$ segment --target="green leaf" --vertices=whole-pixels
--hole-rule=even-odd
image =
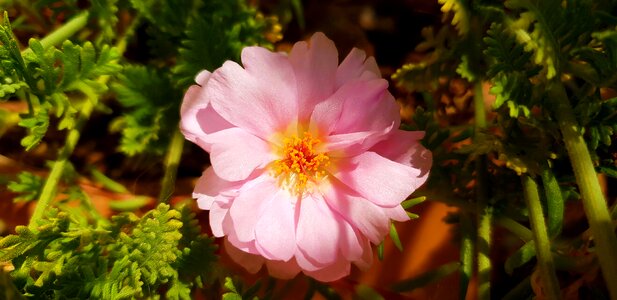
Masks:
[[[227,60],[240,61],[240,54],[242,49],[247,46],[259,45],[270,48],[272,47],[271,43],[264,37],[269,25],[266,19],[258,16],[258,12],[241,1],[234,0],[230,1],[217,0],[207,2],[199,9],[205,12],[217,12],[215,13],[205,13],[193,16],[189,21],[186,27],[185,36],[182,40],[179,52],[177,65],[172,69],[178,85],[182,90],[192,84],[199,71],[204,70],[212,71],[219,67]]]
[[[122,133],[119,150],[130,156],[142,153],[148,153],[161,154],[165,151],[168,140],[168,134],[160,134],[169,130],[177,125],[179,118],[178,113],[171,113],[179,110],[180,101],[182,97],[181,92],[173,87],[170,77],[162,71],[142,66],[130,66],[124,68],[123,72],[119,77],[119,81],[111,85],[116,93],[119,101],[125,108],[125,114],[117,120],[113,129]]]
[[[506,272],[511,275],[515,269],[523,265],[528,262],[535,257],[536,252],[535,251],[535,246],[533,241],[529,241],[507,259],[504,267]]]
[[[18,174],[18,180],[9,182],[7,186],[8,189],[13,192],[19,193],[20,195],[14,198],[14,202],[26,202],[35,200],[39,197],[44,181],[42,177],[29,172],[23,171]]]
[[[45,135],[49,126],[49,118],[47,106],[43,106],[34,116],[24,117],[19,121],[18,125],[27,129],[28,135],[21,139],[21,145],[26,148],[26,151],[29,151],[40,143]]]
[[[131,199],[117,200],[112,200],[108,202],[109,208],[116,211],[135,211],[139,209],[152,202],[152,198],[148,196],[137,196]]]
[[[390,225],[390,230],[389,234],[394,244],[398,250],[402,252],[403,251],[403,247],[399,238],[396,228],[392,222]]]
[[[470,13],[463,0],[437,0],[442,5],[441,10],[444,14],[444,19],[447,14],[451,13],[453,15],[451,23],[456,27],[460,35],[464,35],[468,33],[470,28]]]

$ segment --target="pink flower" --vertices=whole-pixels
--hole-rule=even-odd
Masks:
[[[387,90],[388,82],[382,79],[374,58],[366,56],[362,50],[353,49],[339,66],[337,51],[332,41],[321,33],[315,33],[309,42],[297,42],[289,54],[275,53],[260,47],[246,47],[241,56],[243,67],[229,60],[212,73],[204,71],[197,75],[196,82],[186,93],[181,110],[181,128],[186,138],[209,152],[212,166],[206,170],[198,181],[193,194],[200,208],[210,211],[210,226],[215,237],[225,237],[226,249],[233,259],[252,272],[258,271],[264,263],[272,275],[281,278],[291,278],[301,271],[317,280],[333,281],[349,274],[351,262],[362,268],[371,265],[373,256],[370,243],[379,244],[388,232],[391,220],[404,221],[409,218],[399,203],[425,182],[432,162],[431,153],[418,143],[425,133],[398,130],[400,119],[398,105]]]

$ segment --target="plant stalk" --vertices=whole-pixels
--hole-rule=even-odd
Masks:
[[[482,300],[488,300],[491,298],[490,291],[491,269],[492,269],[490,257],[492,225],[493,216],[492,209],[488,204],[488,185],[487,162],[485,156],[479,156],[475,162],[476,176],[476,197],[477,229],[477,240],[476,242],[478,271],[478,298]],[[479,131],[486,127],[487,122],[483,96],[482,91],[482,82],[478,80],[474,85],[474,106],[475,128],[475,134],[478,135]]]
[[[46,49],[47,48],[58,45],[72,36],[84,27],[87,23],[89,15],[88,11],[84,11],[73,18],[69,21],[40,40],[41,45]],[[22,55],[32,51],[30,48],[28,48],[22,51]]]
[[[529,210],[529,218],[533,234],[534,246],[536,251],[537,263],[540,273],[544,292],[547,299],[561,299],[561,293],[558,280],[556,275],[554,262],[550,247],[550,243],[537,185],[535,181],[528,175],[523,175],[521,179],[523,187],[525,201]]]
[[[611,299],[617,300],[617,263],[617,239],[607,205],[600,187],[590,154],[579,125],[576,119],[564,87],[560,82],[554,82],[548,89],[556,111],[556,116],[581,194],[583,205],[596,246],[596,251],[599,262]]]
[[[64,145],[60,151],[58,159],[54,163],[50,173],[44,185],[34,211],[30,219],[29,226],[32,229],[36,229],[39,220],[42,219],[45,212],[50,206],[51,202],[55,196],[61,178],[65,169],[67,162],[79,140],[81,131],[88,120],[93,110],[96,100],[92,99],[87,99],[82,107],[74,128],[69,131]]]
[[[474,230],[472,222],[472,215],[466,212],[462,212],[460,225],[461,229],[461,238],[460,261],[461,266],[459,272],[460,276],[459,299],[465,300],[470,280],[473,274],[474,266]]]
[[[68,132],[65,143],[59,152],[58,158],[53,165],[50,173],[43,187],[40,198],[30,219],[28,226],[31,229],[36,229],[45,212],[49,207],[56,194],[58,185],[65,169],[65,167],[77,144],[80,138],[81,131],[89,119],[98,102],[98,97],[88,97],[81,108],[75,124],[75,127]],[[84,27],[87,20],[87,13],[80,15],[86,19],[79,22],[73,20],[63,26],[54,32],[58,34],[52,39],[48,39],[48,46],[54,45],[55,42],[59,42],[60,31],[66,33],[70,32],[74,33],[81,29],[76,25],[80,24]],[[132,34],[132,30],[127,30],[126,34],[118,40],[116,47],[119,53],[124,53],[128,44],[127,39]],[[104,84],[109,80],[110,76],[101,76],[98,81]],[[134,20],[132,26],[138,23]],[[70,28],[65,30],[61,28]]]
[[[160,194],[159,192],[158,203],[167,203],[173,193],[175,185],[175,180],[184,145],[184,137],[178,127],[174,132],[172,136],[167,154],[165,158],[165,173],[162,180]]]

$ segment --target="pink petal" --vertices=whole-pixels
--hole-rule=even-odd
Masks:
[[[330,206],[334,209],[346,220],[361,232],[365,236],[375,244],[379,244],[383,239],[389,230],[390,221],[383,208],[374,204],[366,199],[360,196],[348,187],[337,181],[331,180],[332,184],[323,188],[324,197]]]
[[[316,103],[323,101],[334,92],[336,70],[338,65],[338,52],[333,42],[322,33],[318,32],[313,35],[310,40],[310,44],[305,42],[299,42],[294,45],[289,55],[289,60],[292,65],[298,85],[298,90],[299,112],[300,120],[307,121]]]
[[[238,249],[233,245],[225,238],[224,245],[226,251],[234,262],[243,267],[251,274],[257,273],[264,263],[265,259],[261,256],[247,253]]]
[[[382,79],[367,81],[353,81],[345,84],[323,102],[318,103],[312,113],[309,127],[318,129],[323,135],[330,135],[334,130],[338,133],[347,133],[361,131],[377,130],[390,125],[398,116],[398,109],[396,115],[386,114],[376,114],[371,109],[375,107],[374,103],[379,103],[387,88],[388,82]],[[357,125],[349,125],[350,122]]]
[[[230,128],[210,135],[208,141],[212,143],[210,158],[214,171],[221,179],[229,181],[237,181],[246,179],[256,169],[261,168],[272,161],[274,157],[269,145],[263,140],[240,128]]]
[[[230,214],[233,225],[239,241],[244,242],[249,242],[255,239],[255,227],[263,213],[265,208],[269,206],[269,203],[275,195],[278,190],[275,182],[265,179],[268,175],[254,180],[251,184],[245,186],[240,190],[240,194],[236,197],[231,206],[230,210]]]
[[[327,266],[329,264],[325,263],[321,263],[307,256],[302,249],[298,248],[294,256],[299,267],[304,271],[313,271],[321,269]]]
[[[334,281],[346,276],[350,274],[350,262],[344,259],[337,259],[334,263],[322,269],[314,271],[302,271],[307,275],[312,277],[317,280],[324,282],[329,282]]]
[[[212,232],[215,237],[222,237],[226,235],[226,230],[224,224],[225,218],[229,217],[228,216],[229,210],[229,205],[224,203],[215,202],[210,206],[209,217],[209,221]]]
[[[235,230],[233,230],[233,224],[230,217],[227,217],[224,221],[224,226],[228,229],[226,239],[229,243],[239,250],[247,253],[257,255],[262,256],[255,245],[255,241],[246,242],[242,242],[238,240]]]
[[[196,83],[201,86],[205,86],[207,83],[212,73],[207,70],[202,70],[196,75],[195,80]]]
[[[341,63],[336,72],[336,88],[340,87],[347,82],[360,78],[369,79],[381,78],[381,74],[373,57],[366,59],[366,55],[364,51],[354,47]],[[362,75],[366,72],[366,75]]]
[[[364,250],[361,245],[358,237],[355,231],[351,225],[344,220],[340,220],[339,222],[341,230],[341,240],[340,247],[342,255],[349,261],[361,260]]]
[[[207,151],[210,151],[210,144],[204,143],[202,139],[209,134],[232,127],[234,126],[228,122],[215,112],[210,104],[209,98],[207,94],[209,90],[205,87],[212,73],[205,70],[198,74],[196,80],[201,85],[194,85],[190,87],[185,94],[181,108],[181,114],[180,129],[188,140],[198,144]]]
[[[361,243],[364,250],[362,258],[360,260],[354,261],[354,264],[362,270],[364,271],[368,269],[369,269],[373,262],[373,255],[374,257],[372,250],[369,240],[361,237]]]
[[[190,87],[185,94],[180,110],[182,116],[189,109],[198,107],[199,106],[205,107],[209,103],[208,99],[200,96],[202,88],[206,85],[211,75],[210,71],[204,70],[197,74],[195,81],[198,85],[194,85]]]
[[[387,216],[391,219],[400,222],[404,222],[410,220],[409,216],[403,208],[401,205],[390,208],[384,208],[384,210]]]
[[[420,141],[424,136],[424,132],[420,131],[410,131],[396,130],[391,132],[391,135],[386,139],[375,145],[371,150],[378,153],[384,157],[413,168],[420,170],[416,183],[418,186],[423,184],[426,180],[432,164],[432,154],[430,151],[423,147]]]
[[[325,145],[325,149],[331,158],[335,157],[337,158],[355,156],[365,152],[379,142],[388,137],[388,133],[394,128],[394,121],[390,126],[381,130],[367,131],[332,135],[327,137]]]
[[[286,280],[287,279],[292,279],[300,272],[300,268],[294,259],[287,261],[279,261],[267,260],[266,265],[268,269],[270,275],[277,278]]]
[[[382,79],[370,81],[361,81],[366,85],[361,89],[356,89],[355,96],[349,95],[352,101],[346,101],[342,109],[344,111],[337,123],[333,134],[340,134],[363,131],[382,130],[394,123],[394,128],[398,128],[400,123],[400,109],[398,105],[391,94],[386,90],[387,82]]]
[[[326,205],[324,199],[317,195],[310,195],[300,200],[300,208],[296,232],[297,245],[308,257],[313,259],[319,263],[326,264],[332,263],[336,258],[338,254],[338,245],[340,241],[338,221],[339,217],[334,215],[330,208]]]
[[[261,48],[253,47],[243,49],[243,63],[248,66],[250,72],[234,62],[228,61],[213,73],[207,85],[209,97],[214,110],[229,122],[248,131],[264,139],[270,138],[273,132],[281,131],[297,120],[298,112],[298,102],[294,100],[296,97],[295,78],[287,57],[279,53],[273,53]],[[253,68],[268,66],[268,68],[257,70]]]
[[[380,206],[387,207],[393,207],[398,205],[425,181],[421,178],[417,178],[420,174],[420,170],[394,162],[373,152],[366,152],[356,156],[341,160],[333,171],[333,175],[343,183],[352,189],[356,191],[363,197]]]
[[[206,169],[196,183],[192,196],[197,199],[198,207],[204,210],[209,210],[215,200],[220,196],[236,197],[237,193],[237,189],[241,186],[238,182],[234,182],[226,181],[217,176],[211,167]]]
[[[257,247],[266,259],[287,261],[292,258],[296,250],[294,210],[291,204],[292,200],[287,192],[281,190],[276,195],[269,203],[266,207],[255,227],[255,242]]]

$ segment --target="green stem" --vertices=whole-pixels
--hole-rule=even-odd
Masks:
[[[45,212],[50,206],[52,200],[55,196],[59,182],[62,176],[69,158],[71,155],[80,137],[81,130],[89,118],[93,110],[95,99],[87,99],[82,107],[80,115],[78,117],[74,128],[69,131],[63,148],[60,150],[58,159],[54,163],[50,173],[45,183],[40,196],[30,220],[29,225],[30,229],[35,229],[38,225],[38,221],[42,218]]]
[[[37,225],[42,218],[45,212],[50,206],[51,202],[56,194],[58,185],[65,169],[65,167],[77,144],[81,135],[81,131],[89,119],[92,112],[98,101],[98,97],[88,97],[81,108],[80,113],[76,120],[75,127],[68,132],[65,143],[59,152],[58,158],[54,164],[41,192],[41,196],[30,219],[29,226],[32,229],[36,229]],[[132,30],[127,30],[126,34],[118,41],[116,47],[119,53],[124,53],[127,46],[127,40],[132,33]],[[101,76],[98,81],[103,84],[106,84],[110,76]],[[77,25],[73,24],[70,28],[75,29]],[[131,28],[138,22],[133,21]]]
[[[581,194],[583,204],[594,239],[599,263],[612,300],[617,300],[617,263],[617,239],[607,205],[601,190],[589,151],[581,133],[581,128],[576,119],[563,85],[556,81],[549,89],[550,96],[556,108],[556,116]]]
[[[46,49],[52,46],[55,46],[63,42],[83,28],[87,23],[89,15],[88,11],[84,11],[73,18],[69,21],[40,40],[41,45]],[[28,48],[22,51],[22,55],[32,51]]]
[[[167,203],[173,193],[175,186],[175,182],[177,171],[182,153],[184,144],[184,137],[179,128],[174,131],[165,160],[165,173],[162,180],[161,186],[161,190],[159,194],[158,201],[160,203]]]
[[[533,232],[523,225],[512,219],[507,217],[501,217],[495,221],[497,224],[507,229],[518,237],[525,242],[527,242],[533,239]]]
[[[492,269],[490,257],[492,224],[492,208],[483,205],[484,209],[478,211],[479,215],[478,226],[477,247],[478,255],[477,259],[478,269],[478,299],[483,299],[487,300],[491,299],[490,291],[491,283],[490,284],[491,276],[491,269]]]
[[[472,223],[472,217],[469,213],[461,212],[461,239],[460,260],[461,266],[459,272],[460,276],[459,299],[465,300],[471,276],[473,275],[474,263],[474,229]]]
[[[479,156],[475,162],[476,176],[476,208],[478,229],[477,230],[477,247],[478,297],[479,299],[488,300],[491,298],[490,291],[491,269],[492,269],[490,257],[492,225],[492,209],[488,204],[488,184],[487,161],[485,156]],[[482,82],[477,80],[474,86],[474,103],[475,131],[476,137],[480,130],[487,126],[486,115],[482,90]]]
[[[543,291],[548,299],[561,299],[561,293],[557,277],[546,226],[544,216],[537,185],[535,181],[528,175],[523,175],[521,179],[523,187],[525,201],[529,210],[529,218],[533,233],[534,243],[536,251],[537,263],[541,276],[540,278],[543,285]]]

